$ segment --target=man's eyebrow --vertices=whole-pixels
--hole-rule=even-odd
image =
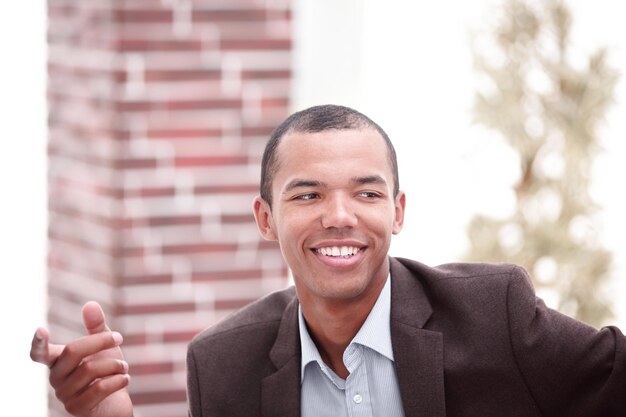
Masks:
[[[352,178],[352,182],[362,185],[372,184],[376,184],[385,185],[387,184],[384,178],[378,175],[367,175],[369,176],[357,177]]]
[[[323,182],[315,180],[299,179],[294,179],[287,184],[283,192],[287,192],[292,190],[296,188],[307,187],[322,187],[325,185]]]
[[[307,188],[322,187],[326,186],[326,183],[317,180],[303,179],[294,179],[287,184],[284,189],[283,193],[291,191],[297,188]],[[369,175],[367,176],[357,177],[353,177],[351,180],[353,183],[361,185],[374,184],[386,185],[387,183],[384,178],[378,175]]]

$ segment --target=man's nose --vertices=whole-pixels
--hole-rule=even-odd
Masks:
[[[322,224],[324,228],[343,228],[356,226],[357,222],[357,218],[354,206],[348,197],[342,196],[335,196],[327,198],[327,204],[325,204],[323,208],[324,212],[322,214]]]

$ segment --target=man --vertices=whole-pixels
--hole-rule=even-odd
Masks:
[[[317,106],[292,115],[276,129],[266,148],[262,163],[261,194],[252,205],[261,236],[279,243],[284,257],[293,274],[295,287],[269,295],[201,333],[191,342],[188,352],[188,381],[189,415],[195,417],[268,416],[626,416],[626,339],[616,327],[598,331],[549,309],[535,296],[525,270],[512,265],[454,264],[431,268],[411,260],[388,257],[391,236],[402,231],[406,196],[400,189],[395,151],[385,132],[365,115],[341,106]],[[49,344],[46,330],[37,329],[30,357],[51,367],[50,382],[68,410],[78,417],[132,416],[132,405],[126,390],[128,368],[119,349],[122,336],[108,329],[98,304],[88,303],[82,311],[88,336],[63,346]]]

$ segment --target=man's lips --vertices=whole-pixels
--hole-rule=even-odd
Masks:
[[[351,243],[335,244],[325,244],[317,246],[311,250],[316,256],[316,258],[326,265],[335,268],[342,268],[353,266],[361,260],[367,247],[357,243],[349,242]]]
[[[329,246],[317,248],[314,250],[318,253],[325,256],[339,257],[339,256],[343,257],[356,255],[362,248],[355,246],[349,246],[345,245],[343,246]]]

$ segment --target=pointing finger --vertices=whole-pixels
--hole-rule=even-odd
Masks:
[[[54,379],[60,379],[64,378],[69,374],[87,357],[102,351],[118,346],[122,343],[123,339],[121,334],[117,332],[103,332],[80,338],[66,345],[55,364],[54,365]]]
[[[97,359],[83,362],[72,374],[72,377],[67,379],[64,384],[58,387],[55,392],[58,399],[65,403],[71,398],[75,396],[100,379],[113,375],[128,373],[128,365],[125,361],[113,359]]]

